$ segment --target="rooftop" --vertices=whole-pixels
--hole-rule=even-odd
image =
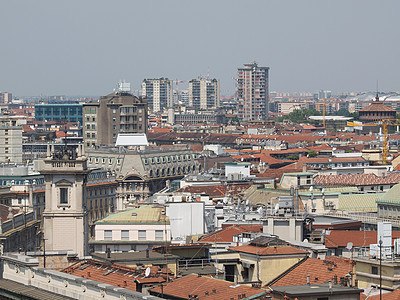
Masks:
[[[334,256],[328,256],[324,261],[316,258],[308,257],[296,264],[266,285],[274,287],[279,286],[289,286],[306,285],[308,275],[311,284],[320,284],[328,282],[329,280],[333,280],[333,282],[339,282],[341,277],[345,277],[353,269],[353,264],[351,260]]]
[[[266,295],[267,291],[263,289],[255,288],[226,281],[206,276],[202,276],[195,274],[191,274],[175,280],[167,284],[163,284],[163,288],[156,286],[150,290],[150,294],[157,296],[163,292],[164,296],[171,297],[175,299],[187,299],[191,297],[197,296],[196,299],[203,300],[216,300],[229,299],[233,300],[242,299],[255,299],[264,295]]]
[[[169,224],[170,222],[168,217],[163,213],[164,207],[148,205],[143,205],[133,209],[127,211],[123,211],[118,213],[112,214],[96,222],[96,224],[139,224],[137,223],[144,224]]]

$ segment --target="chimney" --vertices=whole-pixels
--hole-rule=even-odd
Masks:
[[[310,275],[307,275],[307,284],[310,285]]]
[[[110,248],[108,248],[106,249],[107,257],[107,258],[111,258],[111,252]]]
[[[149,249],[146,249],[146,258],[149,258]]]

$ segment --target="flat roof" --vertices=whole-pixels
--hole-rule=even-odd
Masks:
[[[344,287],[333,283],[331,289],[328,284],[317,284],[319,285],[312,284],[309,285],[302,285],[280,286],[272,287],[273,293],[276,293],[293,297],[298,296],[329,295],[334,294],[332,295],[349,294],[359,294],[363,292],[363,289],[356,288],[352,287]]]
[[[119,133],[116,142],[116,146],[147,146],[149,145],[146,134],[144,133],[127,133],[129,134]]]

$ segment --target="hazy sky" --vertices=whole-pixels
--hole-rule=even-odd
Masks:
[[[208,73],[221,80],[221,94],[228,94],[234,91],[233,77],[237,76],[237,67],[255,60],[261,65],[270,67],[270,91],[314,91],[320,89],[330,89],[335,92],[375,90],[377,79],[381,91],[400,91],[400,47],[399,0],[343,0],[329,1],[241,0],[178,0],[114,1],[92,0],[46,1],[42,0],[10,1],[2,0],[0,4],[0,91],[10,91],[15,95],[103,95],[110,92],[121,78],[129,81],[136,90],[144,78],[168,77],[172,79],[189,80]]]

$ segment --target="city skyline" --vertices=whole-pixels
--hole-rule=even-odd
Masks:
[[[156,78],[166,76],[173,80],[189,80],[200,75],[208,74],[221,81],[221,95],[233,94],[235,90],[234,79],[238,67],[255,60],[260,65],[270,67],[270,91],[313,91],[328,89],[338,92],[374,90],[378,79],[381,91],[397,91],[400,77],[397,71],[400,65],[396,52],[400,42],[395,37],[400,33],[396,21],[396,12],[400,7],[398,1],[387,1],[380,3],[373,1],[337,1],[330,3],[315,1],[288,1],[284,2],[258,1],[245,2],[219,1],[215,3],[210,1],[194,2],[181,1],[132,3],[128,1],[120,1],[116,4],[100,1],[57,3],[42,0],[33,2],[25,1],[16,3],[10,2],[3,4],[3,13],[0,19],[0,32],[5,42],[0,49],[0,61],[2,68],[0,79],[0,90],[12,92],[16,96],[53,95],[102,95],[110,92],[119,80],[124,79],[132,83],[132,87],[139,87],[143,78]]]

